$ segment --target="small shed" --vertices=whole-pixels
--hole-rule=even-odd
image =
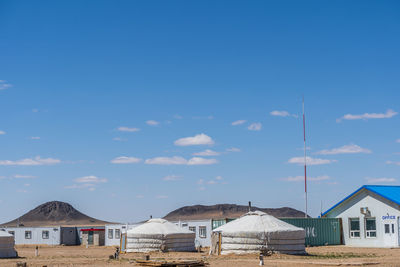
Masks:
[[[14,244],[15,244],[13,235],[1,230],[0,231],[0,258],[6,258],[17,257],[17,253],[14,248]]]
[[[105,229],[95,228],[82,228],[84,229],[80,229],[82,238],[82,245],[89,245],[100,246],[104,246],[105,242]]]

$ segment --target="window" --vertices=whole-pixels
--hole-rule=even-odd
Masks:
[[[49,231],[45,230],[43,231],[42,232],[42,239],[49,239]]]
[[[32,238],[32,234],[31,231],[25,231],[25,239],[31,239]]]
[[[206,234],[207,230],[206,232],[206,226],[199,226],[199,237],[202,238],[206,238],[207,232]]]
[[[359,218],[351,218],[349,219],[350,231],[350,238],[359,238],[360,236],[360,223]]]
[[[116,239],[120,239],[120,229],[115,229],[115,237]]]
[[[189,225],[186,223],[182,223],[182,227],[187,227]]]
[[[189,231],[191,231],[195,233],[196,233],[196,227],[194,226],[189,226]]]
[[[385,234],[390,234],[390,225],[388,224],[386,224],[384,225],[385,229]]]
[[[113,229],[108,229],[108,239],[113,239]]]
[[[394,224],[391,224],[392,228],[392,233],[396,232],[395,231],[394,228]]]
[[[376,223],[375,218],[366,218],[365,221],[366,234],[366,238],[376,238]]]
[[[8,233],[14,236],[15,236],[15,232],[13,231],[8,231]]]

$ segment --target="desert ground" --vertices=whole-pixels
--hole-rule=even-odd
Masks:
[[[0,266],[16,266],[16,262],[26,262],[28,267],[35,266],[124,266],[139,266],[133,261],[136,259],[143,259],[145,254],[137,253],[121,254],[120,260],[110,260],[108,256],[114,254],[115,247],[89,247],[89,248],[78,246],[39,246],[39,256],[35,258],[35,246],[16,246],[19,256],[17,259],[0,259]],[[328,246],[324,247],[313,247],[307,248],[308,255],[304,256],[295,256],[275,254],[265,258],[265,266],[362,266],[366,265],[387,266],[400,266],[400,248],[396,249],[364,248],[354,248],[342,246]],[[200,253],[149,253],[151,259],[183,259],[187,260],[194,259],[202,259],[209,263],[209,266],[224,267],[241,266],[245,267],[256,266],[259,264],[258,255],[237,255],[211,256],[205,251]]]

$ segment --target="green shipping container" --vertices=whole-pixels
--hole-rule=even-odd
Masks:
[[[305,245],[310,246],[339,245],[342,244],[342,223],[340,218],[279,218],[286,222],[295,226],[303,228],[306,232]]]

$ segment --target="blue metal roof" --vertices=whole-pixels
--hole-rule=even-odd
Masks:
[[[332,207],[322,214],[322,216],[324,216],[338,206],[359,192],[364,189],[370,191],[399,205],[400,205],[400,186],[395,186],[375,185],[364,185],[345,198]]]

